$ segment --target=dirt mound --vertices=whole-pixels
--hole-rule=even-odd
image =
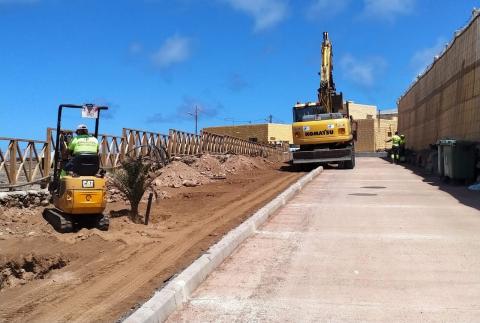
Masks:
[[[208,154],[205,154],[195,160],[191,165],[195,169],[203,175],[210,177],[225,177],[225,170],[220,159]]]
[[[157,197],[161,194],[159,199],[169,198],[164,191],[160,192],[159,188],[164,187],[179,188],[183,186],[189,187],[193,187],[209,183],[214,180],[225,179],[227,173],[234,174],[245,171],[260,170],[265,170],[274,167],[273,163],[263,158],[257,157],[250,157],[239,155],[215,155],[206,154],[199,156],[190,156],[176,157],[172,162],[162,169],[156,172],[158,175],[154,182],[155,189]],[[113,181],[107,177],[107,199],[108,203],[126,201],[125,196],[113,185]]]
[[[234,174],[240,172],[245,171],[249,171],[257,169],[266,169],[272,166],[270,162],[262,158],[256,157],[248,157],[240,155],[230,155],[223,164],[223,168],[224,168],[226,172]]]
[[[156,179],[154,182],[157,187],[171,187],[178,188],[184,186],[196,186],[208,183],[211,181],[207,176],[203,175],[198,171],[182,162],[178,161],[174,161],[168,165],[160,171],[160,175]]]
[[[5,256],[0,259],[0,290],[6,288],[25,284],[29,281],[37,279],[43,279],[51,270],[59,269],[67,265],[70,260],[63,255],[55,255],[39,256],[31,253],[30,255],[17,257],[13,259],[9,259]]]

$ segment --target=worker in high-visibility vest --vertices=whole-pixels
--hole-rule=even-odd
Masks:
[[[65,172],[72,171],[75,166],[75,156],[82,154],[98,155],[99,148],[99,144],[97,138],[89,134],[88,129],[86,125],[81,124],[77,128],[75,137],[71,141],[68,145],[68,151],[73,157],[66,165],[64,169]]]
[[[405,148],[406,142],[405,135],[401,134],[400,136],[399,149],[399,158],[400,162],[405,162]]]
[[[99,144],[97,139],[93,136],[89,135],[87,126],[82,124],[77,127],[76,132],[77,136],[73,138],[71,142],[69,143],[68,148],[69,152],[74,156],[80,154],[97,154],[99,149]]]
[[[399,161],[400,156],[399,154],[401,138],[398,134],[398,132],[397,130],[392,138],[384,142],[392,142],[391,158],[394,163]]]

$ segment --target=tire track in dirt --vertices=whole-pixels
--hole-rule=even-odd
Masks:
[[[89,295],[90,288],[86,290],[87,294],[87,299],[97,298],[103,300],[82,314],[81,320],[91,321],[98,317],[98,311],[113,311],[117,303],[130,297],[133,290],[141,288],[166,268],[158,264],[156,259],[160,257],[166,262],[175,261],[178,256],[186,253],[190,248],[201,240],[211,232],[212,224],[220,222],[216,227],[225,224],[226,215],[241,212],[245,212],[252,208],[252,204],[256,206],[259,204],[258,197],[272,192],[274,187],[282,186],[290,182],[291,178],[296,176],[287,176],[263,187],[253,195],[247,196],[236,201],[226,207],[219,212],[214,214],[207,220],[196,223],[195,227],[186,234],[181,236],[190,236],[197,231],[196,237],[189,240],[187,244],[179,239],[172,245],[177,246],[167,251],[154,249],[144,254],[140,254],[138,258],[133,261],[136,263],[135,268],[129,268],[130,273],[125,278],[123,271],[102,282],[102,287],[104,286],[107,290],[99,295]],[[146,267],[152,269],[143,270],[141,276],[136,275],[136,270],[141,270]],[[116,293],[112,293],[114,289]]]
[[[41,284],[13,299],[8,300],[0,306],[0,319],[11,321],[97,321],[114,321],[138,303],[145,300],[173,274],[185,267],[202,254],[205,249],[259,208],[300,177],[303,173],[290,173],[275,171],[254,176],[249,180],[232,184],[234,190],[221,194],[215,204],[207,206],[205,210],[192,208],[192,214],[178,220],[184,227],[174,228],[168,232],[168,238],[157,243],[138,245],[121,245],[101,255],[101,259],[91,259],[71,273],[80,279],[77,283],[64,285]],[[206,191],[209,187],[205,185],[200,190]],[[204,200],[200,205],[204,206]]]

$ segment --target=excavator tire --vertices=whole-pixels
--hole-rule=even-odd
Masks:
[[[346,161],[344,162],[343,167],[345,169],[354,169],[355,167],[355,155],[353,155],[350,161]]]
[[[51,224],[54,229],[58,232],[63,233],[67,233],[74,232],[74,224],[70,216],[60,213],[57,209],[48,208],[43,210],[43,216],[46,221]]]

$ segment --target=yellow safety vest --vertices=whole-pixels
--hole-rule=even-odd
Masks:
[[[75,155],[86,153],[98,153],[98,148],[99,146],[98,141],[95,137],[88,135],[80,135],[73,138],[73,139],[68,146],[68,149]]]
[[[401,140],[400,136],[396,135],[395,134],[392,138],[392,142],[393,146],[399,146],[399,145],[401,141]]]

